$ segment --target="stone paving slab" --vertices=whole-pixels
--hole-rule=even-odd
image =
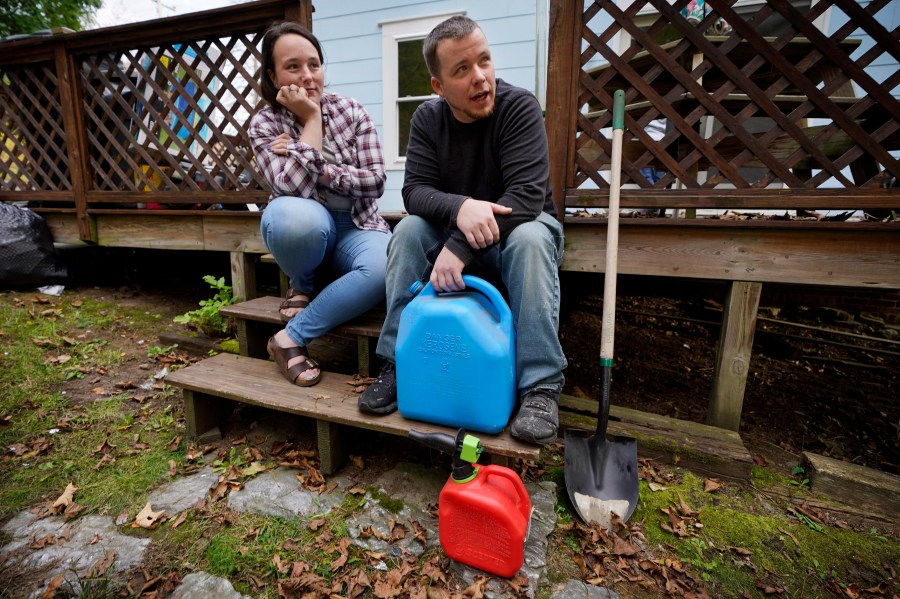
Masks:
[[[40,520],[29,512],[22,512],[4,525],[3,530],[13,535],[13,540],[0,549],[0,562],[21,568],[24,572],[35,573],[39,588],[35,587],[35,596],[54,578],[60,574],[65,574],[67,583],[77,588],[78,575],[83,575],[111,550],[116,554],[112,567],[113,573],[125,573],[141,564],[150,540],[121,534],[111,518],[106,516],[90,515],[66,523],[59,515]],[[29,548],[34,539],[38,541],[49,538],[48,542],[39,548]]]
[[[296,478],[297,470],[286,468],[277,468],[260,474],[246,482],[243,489],[229,493],[227,502],[228,508],[241,512],[248,512],[262,515],[277,516],[287,519],[300,518],[327,514],[343,503],[345,494],[342,490],[347,483],[341,484],[341,477],[331,477],[328,482],[330,487],[335,481],[339,484],[333,491],[320,494],[303,488]]]
[[[169,597],[169,599],[252,599],[252,597],[237,592],[228,580],[211,575],[205,572],[196,572],[188,575]]]
[[[151,503],[154,511],[164,510],[168,515],[175,515],[194,506],[200,500],[208,496],[209,489],[218,481],[218,475],[211,467],[207,466],[197,473],[179,478],[163,485],[150,494],[147,501]]]

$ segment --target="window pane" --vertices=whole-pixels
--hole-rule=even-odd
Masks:
[[[411,118],[415,110],[423,101],[416,101],[398,102],[399,114],[398,113],[399,156],[406,156],[410,127]]]
[[[430,77],[422,53],[424,39],[418,39],[398,42],[398,98],[429,95],[433,93],[430,83]]]

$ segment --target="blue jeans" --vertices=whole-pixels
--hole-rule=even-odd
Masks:
[[[563,257],[563,228],[550,214],[542,213],[536,220],[519,226],[502,242],[493,246],[475,262],[465,269],[466,273],[496,278],[498,274],[507,289],[516,332],[516,355],[517,385],[520,395],[537,387],[560,391],[564,382],[563,370],[567,364],[558,336],[560,297],[558,269]],[[400,221],[388,246],[387,293],[387,315],[377,347],[377,354],[384,359],[394,362],[398,328],[402,310],[413,299],[408,290],[413,281],[424,280],[447,238],[447,233],[418,216],[407,216]]]
[[[317,201],[312,199],[284,196],[270,202],[263,213],[261,221],[261,232],[264,242],[296,292],[312,296],[316,271],[321,267],[327,268],[337,278],[314,297],[309,305],[288,322],[286,329],[288,335],[297,345],[305,346],[333,328],[371,309],[385,299],[385,273],[390,233],[358,229],[353,223],[349,210],[330,210]]]

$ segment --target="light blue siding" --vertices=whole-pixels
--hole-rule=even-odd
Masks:
[[[878,83],[882,83],[895,75],[900,67],[896,59],[886,52],[882,52],[864,70]],[[882,24],[889,33],[894,32],[900,27],[900,2],[893,1],[881,9],[874,17],[876,21]],[[853,54],[852,58],[856,59],[871,50],[875,43],[872,37],[859,28],[850,34],[849,38],[857,38],[861,40],[860,45]],[[838,8],[834,6],[828,34],[833,33],[845,25],[849,19],[847,15]],[[864,8],[869,8],[870,0],[858,0],[858,4]],[[900,84],[891,91],[894,96],[900,96]]]

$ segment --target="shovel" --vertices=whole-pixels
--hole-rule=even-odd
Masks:
[[[607,426],[609,417],[611,372],[613,363],[613,350],[618,242],[619,200],[621,177],[622,143],[624,132],[624,92],[618,89],[614,95],[613,130],[604,294],[600,353],[601,383],[596,430],[593,436],[585,437],[567,429],[565,436],[565,479],[569,498],[579,516],[587,523],[596,522],[606,529],[611,526],[613,513],[625,521],[631,516],[637,504],[639,488],[637,465],[637,447],[635,438],[617,436],[607,439]]]

